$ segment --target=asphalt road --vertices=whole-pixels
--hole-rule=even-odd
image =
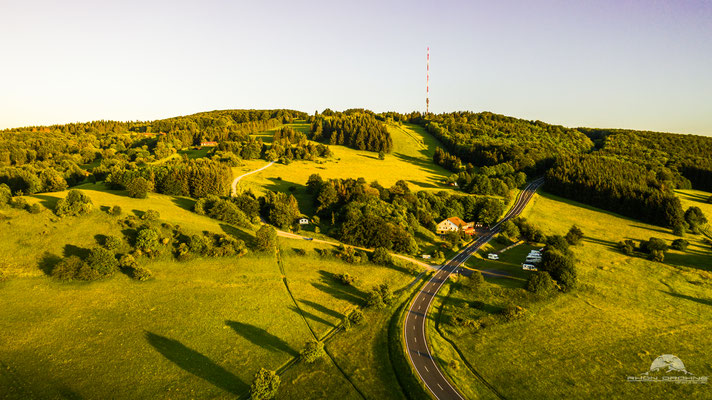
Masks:
[[[453,272],[458,271],[459,267],[469,259],[471,255],[495,236],[500,230],[501,223],[520,214],[544,180],[540,179],[529,184],[520,194],[515,203],[502,220],[495,225],[486,233],[468,245],[460,252],[442,266],[424,286],[415,297],[408,310],[404,326],[404,334],[408,356],[419,377],[434,396],[439,400],[464,398],[442,373],[431,353],[426,338],[426,326],[427,314],[434,298],[443,284]]]

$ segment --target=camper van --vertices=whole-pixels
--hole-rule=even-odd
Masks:
[[[537,267],[536,266],[532,264],[524,263],[522,266],[523,270],[534,271],[538,271]]]
[[[488,259],[493,260],[499,260],[499,256],[498,255],[493,253],[489,253],[487,256]]]

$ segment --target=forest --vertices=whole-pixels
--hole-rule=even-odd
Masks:
[[[659,175],[638,164],[616,158],[597,155],[580,155],[560,158],[546,175],[546,190],[555,194],[657,225],[680,228],[684,221],[681,203],[669,186],[659,180]]]
[[[312,123],[311,130],[313,141],[327,142],[332,145],[342,145],[356,149],[387,153],[391,151],[393,145],[391,136],[384,124],[375,117],[373,113],[361,110],[348,110],[342,113],[329,112],[325,110],[322,114],[316,115],[311,119]]]
[[[249,134],[259,132],[299,118],[307,118],[306,113],[289,110],[227,110],[200,113],[187,116],[144,122],[98,121],[0,130],[0,182],[8,185],[15,195],[65,190],[86,180],[105,180],[113,171],[116,185],[124,187],[126,180],[117,179],[118,170],[132,171],[149,179],[157,190],[167,193],[188,194],[189,190],[168,178],[162,180],[167,171],[190,170],[194,177],[229,172],[226,168],[217,168],[215,163],[231,166],[239,165],[241,159],[261,158],[265,155],[265,145],[258,139],[250,138]],[[150,164],[174,155],[180,150],[199,144],[203,141],[219,141],[224,144],[210,153],[213,162],[199,165],[188,161],[170,163],[164,168],[154,168]],[[283,152],[282,156],[307,159],[330,154],[326,148],[313,145],[296,148],[292,146]],[[209,192],[222,195],[224,187],[221,180],[213,176]],[[188,173],[184,172],[180,179],[185,184]],[[197,189],[197,193],[205,193],[204,189]]]

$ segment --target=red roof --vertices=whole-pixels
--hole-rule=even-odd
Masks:
[[[447,219],[457,226],[466,226],[467,224],[466,222],[458,217],[451,217]]]

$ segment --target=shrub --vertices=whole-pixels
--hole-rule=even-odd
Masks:
[[[35,203],[30,206],[29,208],[29,212],[33,214],[39,214],[42,210],[42,209],[39,203]]]
[[[94,247],[90,252],[86,260],[90,267],[95,270],[101,275],[108,276],[114,273],[119,264],[113,252],[101,247]]]
[[[96,270],[92,268],[83,260],[77,256],[70,256],[63,259],[56,265],[54,267],[51,272],[51,276],[57,279],[68,281],[75,280],[85,280],[87,281],[99,279],[101,276]]]
[[[525,316],[526,310],[519,306],[513,305],[504,308],[501,312],[501,315],[505,321],[509,322],[521,318]]]
[[[153,183],[149,181],[142,177],[137,177],[129,181],[126,188],[130,197],[135,198],[145,199],[148,193],[153,190]]]
[[[664,252],[669,248],[663,239],[651,237],[648,241],[641,241],[640,245],[640,249],[644,252],[651,253],[655,251],[659,251]]]
[[[391,255],[385,247],[377,247],[373,252],[371,259],[372,262],[379,265],[385,265],[385,266],[393,264],[393,259]]]
[[[156,221],[161,218],[160,217],[160,213],[159,212],[155,210],[149,209],[141,216],[141,219],[148,221]]]
[[[342,319],[341,324],[341,328],[345,331],[346,331],[350,330],[351,326],[351,322],[349,318],[346,316],[345,315]]]
[[[681,251],[685,251],[687,248],[689,244],[689,242],[683,239],[676,239],[671,243],[671,248],[677,250]]]
[[[254,246],[255,250],[265,252],[269,251],[273,251],[276,247],[277,236],[276,231],[273,227],[265,224],[261,226],[255,235]]]
[[[142,228],[138,233],[136,240],[136,247],[137,249],[147,253],[155,252],[158,248],[159,244],[159,235],[158,231],[152,228]]]
[[[115,205],[111,208],[110,213],[115,216],[119,216],[122,214],[122,210],[120,206],[116,205]]]
[[[635,246],[634,242],[632,240],[628,239],[628,240],[618,242],[617,246],[621,251],[622,252],[627,255],[630,256],[634,254]]]
[[[652,261],[659,262],[663,262],[665,254],[664,251],[660,250],[652,250],[649,255],[648,258]]]
[[[360,310],[356,309],[349,315],[349,319],[350,321],[353,325],[357,325],[361,324],[364,320],[365,318],[363,312]]]
[[[122,239],[116,236],[110,235],[105,238],[104,242],[104,246],[109,250],[114,251],[121,247],[122,243],[123,243]]]
[[[548,295],[552,293],[556,290],[556,283],[551,277],[549,273],[545,271],[540,271],[529,277],[527,284],[527,290],[534,293],[542,295]]]
[[[12,192],[8,185],[4,183],[0,184],[0,208],[1,208],[8,204],[9,202],[12,197]]]
[[[275,371],[268,370],[262,367],[256,374],[251,386],[250,397],[253,400],[267,400],[272,399],[275,397],[280,384],[280,378]]]
[[[573,225],[568,232],[565,237],[566,241],[571,245],[575,245],[579,244],[584,235],[583,231],[577,226]]]
[[[61,216],[77,216],[89,213],[93,206],[91,199],[85,194],[78,190],[74,189],[69,191],[66,197],[61,199],[57,202],[54,210],[56,215]]]
[[[539,266],[539,270],[549,272],[550,276],[558,282],[563,291],[568,291],[572,289],[576,286],[577,276],[574,263],[573,256],[565,254],[557,250],[548,250],[543,254],[542,261]]]
[[[29,208],[29,205],[26,199],[22,197],[15,197],[10,200],[10,203],[11,207],[22,210],[25,210]]]
[[[673,228],[673,235],[681,237],[684,236],[685,228],[684,224],[682,223],[677,223]]]
[[[188,247],[190,252],[194,254],[200,254],[202,255],[207,254],[211,247],[211,244],[208,238],[203,235],[193,235],[189,238]]]
[[[546,237],[545,243],[551,248],[561,251],[563,253],[567,253],[569,248],[569,243],[567,239],[560,235],[551,235]]]
[[[392,293],[390,289],[389,285],[384,283],[370,290],[367,296],[367,306],[379,309],[382,309],[392,302]]]
[[[127,271],[130,271],[138,267],[138,264],[134,257],[130,254],[125,254],[120,258],[119,263],[120,268]]]
[[[355,277],[347,273],[344,273],[336,275],[336,279],[341,283],[348,286],[348,285],[352,285],[355,280]]]
[[[145,281],[152,278],[153,276],[151,271],[145,267],[139,266],[138,266],[131,271],[131,276],[133,279],[141,281]]]
[[[300,354],[303,360],[308,363],[313,363],[322,358],[326,355],[323,342],[316,340],[311,340],[306,343],[305,347]]]
[[[477,271],[473,271],[472,275],[469,277],[463,277],[463,286],[471,291],[476,292],[483,286],[485,282],[481,272]]]

